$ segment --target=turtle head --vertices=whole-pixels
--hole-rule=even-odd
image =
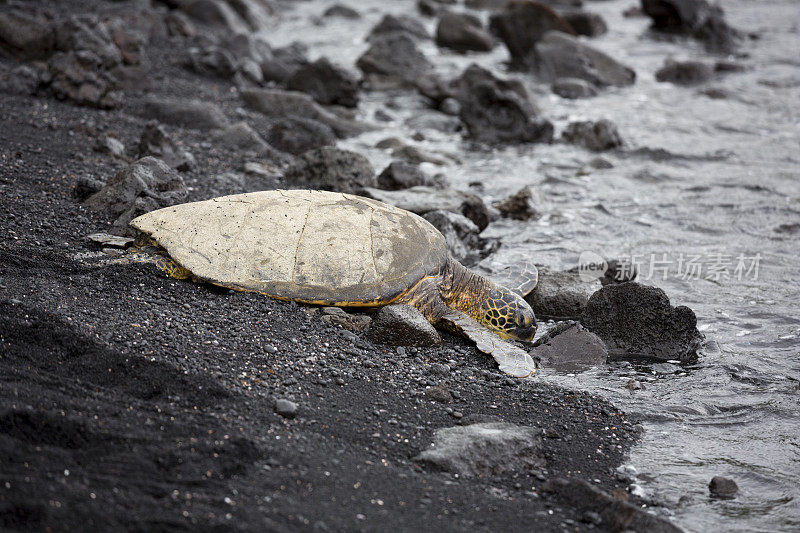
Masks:
[[[481,306],[481,316],[479,320],[483,325],[496,333],[502,338],[510,338],[525,341],[532,341],[537,328],[535,315],[529,304],[517,293],[503,287],[495,285],[489,289],[486,297]]]

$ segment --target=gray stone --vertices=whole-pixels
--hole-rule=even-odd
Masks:
[[[440,132],[449,134],[456,133],[462,129],[462,124],[460,120],[457,116],[460,111],[460,104],[452,98],[448,100],[454,103],[456,108],[456,116],[451,116],[438,111],[425,109],[419,111],[414,115],[405,121],[405,125],[416,131],[433,130]]]
[[[551,8],[538,2],[511,2],[501,11],[491,16],[490,25],[492,32],[500,37],[506,45],[513,62],[519,65],[529,64],[535,44],[549,31],[556,31],[575,36],[575,32],[568,22]]]
[[[294,42],[289,45],[272,50],[270,54],[265,55],[261,65],[262,70],[265,80],[283,83],[299,68],[305,65],[309,62],[307,56],[308,51],[307,47],[304,43]]]
[[[572,99],[586,98],[596,96],[598,93],[597,87],[586,81],[578,78],[557,78],[552,85],[552,91],[563,98]]]
[[[275,122],[271,125],[267,134],[267,139],[270,144],[281,151],[297,155],[301,154],[309,150],[329,146],[334,146],[336,142],[336,135],[330,127],[318,121],[308,118],[286,118]]]
[[[353,120],[343,118],[323,108],[309,96],[300,92],[269,89],[246,89],[241,92],[241,97],[247,106],[267,116],[275,119],[288,118],[300,118],[311,119],[326,125],[332,129],[338,137],[342,138],[360,134],[371,129],[371,127]]]
[[[117,90],[117,82],[109,75],[100,58],[90,51],[84,51],[78,52],[70,51],[66,53],[59,52],[53,55],[48,62],[48,74],[50,81],[50,89],[56,98],[73,102],[78,105],[107,109],[116,108],[122,105],[122,96]]]
[[[431,17],[436,16],[446,11],[446,7],[445,4],[450,4],[455,3],[455,0],[447,1],[447,2],[440,0],[417,0],[417,8],[420,13],[421,14],[427,17]]]
[[[181,37],[192,37],[196,35],[196,29],[185,13],[177,10],[173,10],[166,15],[164,21],[169,35]]]
[[[502,201],[495,203],[494,207],[498,209],[502,216],[518,220],[528,220],[537,216],[538,214],[536,210],[535,203],[542,203],[543,200],[540,192],[535,194],[533,189],[528,185],[511,196]]]
[[[328,59],[323,57],[314,62],[298,68],[286,81],[286,89],[303,92],[309,94],[317,102],[324,105],[339,105],[347,107],[356,107],[358,103],[359,83],[357,77],[342,67],[331,63]]]
[[[415,38],[426,39],[431,38],[425,27],[420,21],[413,17],[406,15],[397,15],[387,14],[381,20],[371,31],[368,37],[370,41],[378,37],[389,34],[396,34],[401,33]]]
[[[331,306],[322,308],[322,315],[321,320],[331,325],[339,326],[351,331],[362,331],[368,328],[372,321],[371,317],[363,314],[355,314],[349,313],[339,307],[335,307]]]
[[[107,26],[95,15],[79,15],[70,17],[56,27],[56,48],[61,51],[79,53],[83,52],[92,54],[98,61],[99,65],[106,70],[118,65],[122,62],[122,56],[120,51],[113,41]]]
[[[246,22],[250,29],[254,32],[265,29],[274,22],[273,18],[274,12],[270,1],[266,0],[227,0],[228,3],[239,16]]]
[[[582,42],[576,38],[561,32],[551,31],[546,33],[534,47],[534,56],[533,69],[536,74],[545,81],[554,81],[559,78],[569,77],[583,79],[599,87],[612,86],[628,86],[635,82],[635,72],[604,53]]]
[[[122,158],[125,154],[125,147],[123,143],[117,139],[108,135],[104,135],[98,139],[94,147],[94,151],[111,155],[114,157]]]
[[[696,326],[697,321],[694,312],[686,306],[673,307],[664,291],[658,288],[641,285],[637,281],[606,285],[590,297],[581,319],[581,323],[600,337],[605,343],[612,357],[646,358],[665,361],[669,360],[694,361],[703,338]]]
[[[134,232],[127,224],[135,217],[158,208],[166,207],[183,202],[186,198],[188,192],[180,175],[160,160],[153,157],[146,157],[136,161],[115,174],[102,189],[87,199],[84,204],[97,211],[106,213],[115,218],[113,229],[121,235],[130,235]]]
[[[396,304],[381,307],[374,317],[367,333],[371,341],[377,343],[401,346],[409,346],[432,347],[441,346],[442,341],[438,332],[422,314],[418,309],[406,304]]]
[[[264,79],[260,64],[249,58],[244,58],[240,63],[238,69],[238,74],[251,84],[258,86],[263,85]],[[248,85],[237,82],[237,86],[243,86]]]
[[[237,71],[237,62],[232,53],[219,46],[212,45],[201,48],[197,48],[193,47],[188,49],[188,61],[186,65],[190,70],[199,74],[227,79],[231,78]]]
[[[82,202],[99,191],[105,186],[105,182],[102,181],[91,176],[79,176],[76,181],[71,193],[78,201]]]
[[[27,65],[21,64],[10,69],[0,68],[0,91],[6,92],[10,94],[29,95],[35,95],[44,82],[43,76],[47,77],[47,74],[37,69]]]
[[[95,233],[86,236],[87,239],[95,243],[102,245],[106,247],[123,249],[128,247],[134,242],[133,238],[114,235],[106,233]]]
[[[455,259],[463,263],[473,263],[468,258],[472,251],[482,249],[485,245],[484,240],[479,236],[480,230],[473,222],[461,214],[442,210],[438,210],[425,213],[424,218],[440,231],[444,236],[450,252]]]
[[[601,289],[602,285],[599,280],[584,281],[578,272],[569,271],[563,272],[552,272],[545,267],[539,267],[539,282],[532,292],[525,297],[526,301],[530,304],[537,317],[548,317],[561,319],[570,318],[577,318],[581,316],[591,296],[597,291]]]
[[[432,386],[425,389],[423,393],[425,397],[431,400],[443,403],[449,403],[453,401],[453,396],[445,385],[440,384],[438,385]]]
[[[738,486],[734,480],[732,479],[720,476],[714,476],[709,483],[709,491],[712,497],[723,499],[733,499],[738,491]]]
[[[694,37],[702,41],[708,51],[729,54],[735,51],[742,33],[729,26],[725,19],[723,9],[718,5],[713,5],[705,0],[642,0],[642,8],[645,14],[652,19],[654,29],[664,31],[672,34],[681,33]]]
[[[501,423],[483,423],[439,429],[435,431],[432,446],[415,457],[414,461],[434,469],[458,474],[464,477],[489,477],[507,472],[524,472],[543,463],[542,454],[542,440],[539,429],[500,422]]]
[[[389,191],[373,188],[368,188],[363,191],[370,197],[415,213],[420,215],[437,210],[441,210],[463,214],[472,221],[482,230],[488,223],[487,209],[481,200],[472,194],[450,189],[440,189],[424,186],[416,186],[405,190]]]
[[[714,75],[714,67],[710,64],[699,61],[675,61],[668,58],[662,67],[655,74],[656,79],[661,82],[669,82],[679,85],[697,85],[711,80]]]
[[[17,58],[27,60],[44,59],[50,56],[55,46],[55,31],[51,25],[32,18],[22,13],[6,12],[0,14],[0,49]]]
[[[196,100],[160,100],[152,99],[145,102],[142,113],[145,118],[151,118],[167,124],[198,130],[210,130],[223,128],[229,124],[224,112],[214,103]]]
[[[579,514],[590,512],[596,513],[601,519],[600,525],[603,530],[612,531],[638,531],[652,533],[683,533],[682,529],[666,520],[650,514],[641,508],[616,498],[593,486],[587,481],[576,478],[556,478],[548,481],[544,488],[558,500],[577,509]]]
[[[261,153],[270,150],[269,146],[263,138],[245,121],[240,121],[225,128],[217,132],[214,136],[214,141],[222,147],[246,150]]]
[[[608,356],[608,351],[602,340],[595,334],[585,329],[579,324],[572,322],[548,331],[545,336],[537,340],[536,345],[529,354],[543,365],[561,372],[579,372],[605,363]]]
[[[377,179],[377,186],[382,189],[391,190],[399,190],[421,185],[442,189],[446,187],[445,181],[441,175],[432,177],[423,171],[415,164],[401,160],[396,160],[389,164],[381,173]]]
[[[443,113],[454,116],[459,116],[461,111],[461,106],[459,102],[455,98],[449,97],[443,100],[439,106],[439,110]]]
[[[392,151],[393,156],[404,160],[412,164],[430,163],[441,166],[449,164],[448,159],[440,156],[433,152],[411,145],[403,143],[402,145],[395,147]]]
[[[563,18],[565,19],[578,35],[582,35],[590,37],[596,37],[606,33],[608,29],[607,25],[604,20],[599,14],[583,11],[573,11],[562,13]]]
[[[251,29],[248,25],[229,4],[221,0],[197,0],[182,7],[183,11],[192,18],[202,23],[214,26],[219,26],[233,33],[248,33]]]
[[[410,83],[415,81],[420,76],[432,70],[433,66],[423,53],[418,50],[413,40],[407,35],[403,33],[392,33],[374,38],[370,47],[357,61],[357,66],[365,74],[374,74]]]
[[[622,146],[623,142],[615,124],[609,120],[605,119],[597,121],[584,121],[572,122],[567,126],[562,135],[563,139],[567,142],[578,145],[593,151],[602,151]]]
[[[553,137],[553,126],[551,122],[538,117],[538,110],[529,100],[522,84],[516,81],[500,79],[487,70],[476,65],[471,65],[453,84],[456,89],[456,98],[461,105],[460,117],[471,137],[476,140],[489,143],[528,142],[550,142]]]
[[[376,183],[375,171],[367,159],[358,153],[331,147],[324,147],[306,152],[297,158],[285,171],[285,178],[289,183],[303,187],[348,193],[358,193],[367,187],[374,187]]]
[[[480,19],[469,14],[447,12],[443,14],[438,23],[436,31],[436,41],[437,45],[459,51],[490,51],[493,47],[493,37],[483,29]]]
[[[148,156],[153,156],[163,161],[171,167],[183,171],[192,171],[196,166],[196,161],[192,154],[178,145],[167,132],[165,127],[154,120],[150,120],[146,125],[140,138],[137,150],[137,157],[140,158]]]
[[[361,17],[360,13],[356,10],[346,5],[340,4],[334,4],[328,8],[323,12],[323,16],[328,17],[338,17],[350,19],[360,19]]]
[[[274,409],[277,414],[286,418],[295,418],[298,410],[298,404],[287,399],[276,399]]]

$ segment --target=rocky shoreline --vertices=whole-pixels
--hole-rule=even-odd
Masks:
[[[0,527],[13,530],[339,530],[422,529],[676,531],[676,526],[641,509],[650,504],[629,493],[634,479],[620,466],[640,433],[635,419],[591,395],[501,375],[492,361],[463,340],[443,334],[443,346],[393,346],[367,325],[378,317],[315,308],[166,279],[144,265],[100,266],[100,260],[121,253],[131,218],[160,207],[227,194],[282,187],[321,188],[367,195],[421,214],[442,231],[455,258],[474,266],[501,244],[480,234],[492,220],[537,217],[529,189],[491,206],[478,195],[451,189],[446,177],[428,170],[458,159],[458,154],[434,152],[397,137],[380,140],[393,162],[378,170],[363,155],[336,146],[341,140],[380,129],[391,112],[362,117],[357,108],[363,91],[407,90],[427,99],[434,129],[482,143],[567,142],[598,152],[624,145],[612,121],[574,122],[559,137],[520,83],[473,64],[452,80],[442,79],[416,45],[422,39],[459,51],[485,51],[504,42],[514,68],[531,70],[563,98],[586,98],[608,87],[633,84],[635,73],[574,36],[603,33],[604,22],[566,2],[526,3],[500,10],[502,2],[467,2],[467,8],[494,10],[486,26],[478,16],[446,12],[450,2],[419,1],[420,14],[439,17],[433,37],[415,16],[386,16],[367,36],[369,46],[352,70],[322,58],[311,61],[303,43],[275,49],[255,34],[293,10],[292,2],[233,1],[115,2],[72,0],[65,2],[9,2],[0,8],[0,184],[4,245],[0,251],[0,370]],[[615,277],[612,263],[604,278],[585,283],[576,272],[543,272],[539,289],[528,299],[540,317],[580,320],[581,325],[563,322],[539,341],[532,352],[541,364],[557,369],[582,368],[630,353],[662,361],[693,359],[701,339],[692,310],[672,306],[663,291]],[[686,32],[726,51],[740,36],[703,2]],[[669,64],[664,75],[680,82],[714,74],[698,66]],[[335,4],[320,17],[359,17],[358,10]],[[542,24],[536,35],[521,35],[518,24],[527,18]],[[655,14],[656,26],[677,24]]]

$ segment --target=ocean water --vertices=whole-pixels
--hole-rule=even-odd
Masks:
[[[657,504],[658,511],[689,531],[800,531],[800,166],[800,2],[793,0],[761,2],[734,0],[720,2],[731,25],[760,36],[743,44],[740,57],[710,56],[693,40],[656,38],[648,31],[649,18],[624,18],[623,11],[639,3],[634,0],[585,1],[585,8],[604,16],[610,31],[590,43],[636,70],[637,80],[633,87],[605,89],[597,98],[562,100],[529,75],[507,72],[507,50],[500,44],[492,53],[463,55],[438,49],[431,41],[420,46],[444,77],[455,76],[473,62],[523,81],[543,115],[555,123],[557,136],[569,121],[607,118],[616,123],[626,143],[624,150],[603,155],[614,167],[597,171],[587,165],[597,155],[564,143],[486,148],[462,140],[460,135],[413,127],[427,113],[424,100],[412,91],[364,92],[358,116],[369,121],[380,107],[396,118],[384,128],[347,141],[342,146],[364,153],[379,170],[391,160],[387,153],[373,147],[379,139],[395,136],[429,150],[452,155],[460,162],[425,169],[446,174],[454,188],[477,192],[488,202],[502,199],[528,185],[537,193],[539,218],[528,221],[501,220],[490,225],[485,234],[502,239],[503,247],[484,266],[531,259],[555,269],[573,268],[585,251],[638,263],[641,282],[663,288],[674,304],[691,306],[708,341],[698,362],[692,366],[615,364],[576,374],[543,373],[535,378],[592,392],[643,418],[644,438],[633,450],[628,464],[637,472],[637,490]],[[349,3],[364,15],[358,20],[320,18],[329,1],[298,2],[262,34],[276,47],[298,39],[309,45],[311,58],[325,56],[354,70],[357,57],[369,46],[364,37],[384,13],[416,14],[414,1],[361,0]],[[681,87],[655,81],[655,72],[667,58],[733,61],[746,67],[698,87]],[[734,500],[712,500],[706,485],[715,474],[734,478],[741,490]],[[633,378],[646,388],[631,392],[625,386]],[[416,130],[424,133],[424,141],[409,141]]]

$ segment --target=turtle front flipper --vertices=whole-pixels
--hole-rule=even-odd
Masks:
[[[498,364],[501,371],[514,377],[522,378],[530,376],[536,372],[535,363],[529,354],[523,350],[501,339],[495,334],[487,329],[475,320],[460,311],[448,309],[448,312],[441,316],[439,320],[440,324],[451,330],[468,338],[475,343],[478,350],[492,356]]]
[[[105,264],[124,264],[143,263],[153,265],[170,277],[181,280],[190,278],[193,276],[192,272],[179,264],[167,255],[166,251],[148,237],[140,236],[122,257],[117,258],[106,261]]]

